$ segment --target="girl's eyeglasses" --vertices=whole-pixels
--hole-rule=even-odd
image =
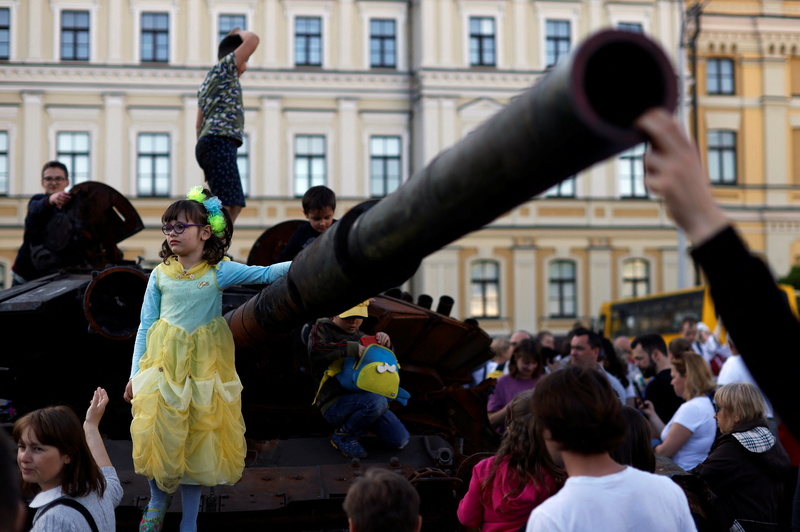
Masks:
[[[177,222],[176,224],[166,224],[161,227],[163,234],[168,235],[173,231],[177,234],[182,234],[187,227],[198,226],[203,226],[207,224],[185,224],[181,222]]]

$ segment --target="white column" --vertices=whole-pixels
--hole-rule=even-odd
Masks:
[[[579,315],[589,317],[595,314],[603,302],[608,301],[612,298],[612,288],[614,281],[611,276],[612,268],[612,259],[611,248],[606,245],[597,246],[591,245],[588,249],[589,287],[589,302],[580,302],[580,296],[584,292],[580,285],[580,280],[585,277],[579,273],[578,292],[578,309]]]
[[[16,178],[18,182],[15,188],[28,195],[41,192],[40,178],[42,165],[48,160],[49,154],[45,148],[47,140],[45,134],[46,129],[43,123],[43,94],[35,92],[23,92],[22,96],[23,106],[22,126],[23,130],[23,149],[22,166],[23,172]]]
[[[106,28],[107,32],[107,40],[106,63],[114,64],[118,64],[122,62],[122,19],[121,0],[107,0],[106,4],[108,11],[107,24]]]
[[[528,26],[528,19],[526,11],[528,4],[527,0],[514,0],[513,7],[513,54],[512,65],[514,69],[518,69],[525,70],[530,69],[531,64],[528,58],[528,49],[526,45],[526,39],[530,32]],[[511,23],[507,27],[511,28]]]
[[[339,98],[338,103],[338,151],[337,155],[338,161],[338,171],[329,179],[330,187],[339,195],[349,197],[366,195],[364,191],[357,189],[362,180],[356,179],[356,162],[361,157],[356,148],[361,138],[357,131],[357,110],[358,104],[357,100],[348,98]]]
[[[339,0],[339,27],[337,32],[333,32],[333,35],[337,35],[339,40],[338,44],[339,54],[338,65],[334,65],[336,69],[348,70],[352,69],[354,65],[353,56],[353,22],[354,12],[352,0]]]
[[[206,50],[207,46],[200,45],[209,37],[210,28],[205,28],[201,36],[201,30],[200,15],[201,10],[205,5],[205,1],[201,4],[200,0],[186,0],[186,8],[184,17],[185,49],[185,64],[190,65],[198,65],[210,62],[211,58],[201,57],[201,50]]]
[[[421,111],[419,115],[419,120],[415,120],[417,127],[415,138],[418,142],[418,149],[415,149],[414,171],[424,168],[430,161],[440,150],[440,129],[439,104],[437,98],[423,97],[418,104],[418,109]]]
[[[415,21],[422,30],[419,32],[411,32],[415,37],[416,40],[411,44],[416,52],[412,55],[421,63],[418,65],[411,65],[411,68],[422,67],[429,67],[437,65],[439,60],[437,54],[439,47],[439,40],[442,36],[438,33],[437,22],[437,13],[435,8],[436,2],[429,0],[419,0],[418,4],[420,13],[416,16]]]
[[[501,296],[510,293],[509,288],[513,291],[513,308],[505,307],[510,314],[510,330],[522,329],[536,332],[539,328],[536,306],[539,296],[536,291],[536,266],[537,250],[536,246],[528,245],[526,246],[516,246],[512,248],[511,279],[504,279],[501,275],[500,282]]]
[[[263,12],[262,23],[256,31],[259,35],[260,39],[259,54],[263,59],[265,68],[275,68],[279,66],[278,43],[278,29],[280,22],[286,20],[285,15],[279,15],[279,5],[278,0],[264,0],[263,5]]]
[[[440,55],[437,58],[437,65],[453,66],[455,63],[453,59],[453,22],[457,14],[452,13],[451,7],[451,3],[447,1],[438,1],[439,9],[437,24],[437,29],[440,37],[439,46]]]
[[[457,102],[455,98],[441,98],[440,103],[441,113],[440,111],[441,141],[439,151],[455,144],[460,138],[459,132],[460,132],[457,122],[456,106]]]
[[[42,39],[44,34],[41,21],[42,13],[42,0],[28,0],[23,4],[27,4],[27,14],[28,26],[27,30],[28,46],[28,50],[27,59],[31,61],[41,61],[44,59],[42,55]],[[57,40],[58,34],[54,29],[52,33],[52,38]]]
[[[129,167],[126,163],[129,152],[123,139],[128,138],[123,134],[126,127],[126,121],[124,115],[124,104],[125,98],[123,94],[109,94],[103,94],[104,108],[103,138],[101,144],[104,151],[104,160],[102,181],[114,188],[121,191],[123,190],[124,181],[131,183],[133,179],[123,180],[123,174],[127,172]]]
[[[257,196],[290,196],[290,186],[291,178],[287,175],[281,153],[288,153],[291,157],[291,150],[281,149],[286,140],[281,136],[281,99],[273,97],[262,97],[260,114],[261,120],[261,141],[259,146],[251,146],[251,154],[259,159],[260,176],[252,175],[251,179],[252,195]]]
[[[414,279],[414,295],[418,296],[423,293],[429,295],[433,298],[433,309],[435,310],[440,297],[444,295],[452,297],[456,302],[451,313],[451,318],[462,319],[467,316],[458,316],[468,311],[466,302],[462,301],[460,288],[462,284],[459,274],[459,260],[460,247],[446,247],[425,258]]]
[[[199,185],[205,182],[205,176],[195,157],[196,136],[197,100],[195,96],[184,95],[182,99],[183,105],[183,124],[177,140],[182,149],[182,156],[179,160],[182,167],[176,168],[176,178],[172,189],[180,194],[192,186]]]

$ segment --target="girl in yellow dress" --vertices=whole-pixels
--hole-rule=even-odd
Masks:
[[[159,532],[172,494],[181,486],[183,512],[180,531],[195,531],[200,497],[200,487],[235,483],[241,478],[246,452],[245,427],[241,411],[241,383],[235,368],[233,338],[222,313],[222,293],[225,288],[238,284],[270,284],[289,271],[290,261],[266,267],[249,266],[231,261],[225,256],[233,231],[229,216],[219,200],[203,187],[194,187],[186,199],[172,203],[162,217],[162,231],[167,237],[159,254],[163,261],[150,273],[134,349],[131,376],[125,391],[125,399],[132,403],[133,417],[131,428],[135,471],[149,479],[151,498],[140,524],[140,531]]]

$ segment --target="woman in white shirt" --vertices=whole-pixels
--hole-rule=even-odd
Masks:
[[[76,532],[95,530],[102,532],[116,532],[114,509],[122,499],[122,489],[97,427],[109,400],[106,391],[99,388],[95,391],[82,428],[80,421],[73,411],[64,406],[48,407],[31,412],[18,420],[13,427],[13,438],[18,445],[17,459],[23,482],[23,489],[34,497],[29,506],[37,509],[31,532],[41,532],[54,530]]]
[[[671,419],[665,424],[656,413],[650,401],[645,401],[643,411],[650,422],[655,434],[659,434],[661,441],[654,448],[655,453],[671,458],[682,469],[689,471],[705,460],[716,437],[716,426],[714,406],[712,397],[716,387],[708,365],[700,355],[692,352],[687,352],[679,357],[673,357],[671,373],[673,389],[677,395],[684,398],[686,402],[680,406]]]

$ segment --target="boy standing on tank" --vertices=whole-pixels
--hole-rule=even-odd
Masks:
[[[244,196],[237,164],[237,149],[242,144],[244,124],[244,110],[239,78],[247,70],[247,61],[259,44],[259,37],[252,32],[240,30],[237,26],[220,43],[218,49],[218,61],[208,73],[198,92],[196,159],[205,174],[205,178],[212,192],[219,197],[234,222],[245,204]]]
[[[316,238],[329,229],[335,221],[334,216],[336,205],[336,197],[334,191],[323,185],[308,188],[302,199],[303,212],[308,222],[298,227],[281,253],[278,258],[278,262],[292,260],[301,251],[310,245]]]

